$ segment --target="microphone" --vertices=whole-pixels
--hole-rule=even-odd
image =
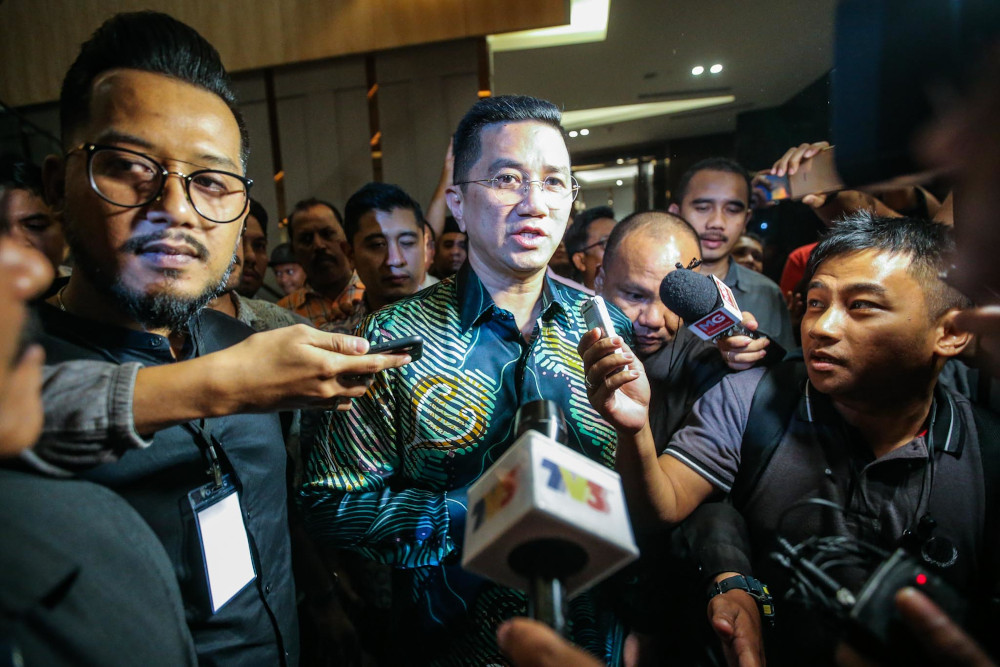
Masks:
[[[723,338],[740,335],[756,339],[767,337],[766,333],[748,330],[742,323],[742,313],[730,288],[714,275],[703,275],[678,263],[675,270],[667,274],[661,282],[659,293],[664,305],[682,319],[690,330],[703,340],[716,343]],[[785,350],[772,339],[766,353],[768,357],[780,354],[779,358],[784,356]]]
[[[529,594],[529,615],[562,632],[565,626],[565,601],[592,586],[638,557],[619,474],[564,446],[566,427],[561,411],[553,401],[541,400],[522,405],[515,418],[516,442],[467,490],[468,509],[462,563],[463,568]]]

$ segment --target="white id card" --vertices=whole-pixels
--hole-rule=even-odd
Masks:
[[[189,497],[197,523],[210,599],[213,614],[256,579],[256,575],[247,534],[239,501],[239,495],[230,475],[224,475],[222,487],[208,484],[189,493]]]

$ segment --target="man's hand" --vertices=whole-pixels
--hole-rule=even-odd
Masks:
[[[327,408],[350,409],[350,399],[364,395],[377,372],[409,363],[410,356],[397,354],[367,354],[369,342],[359,337],[322,332],[306,325],[296,325],[253,335],[237,345],[217,353],[217,362],[230,371],[222,375],[229,390],[236,390],[234,398],[240,402],[238,412],[262,412],[306,408]]]
[[[770,339],[765,337],[754,339],[747,336],[738,335],[720,339],[718,343],[718,349],[726,363],[731,369],[738,371],[746,370],[752,367],[766,356],[766,348],[770,343]],[[751,331],[756,331],[759,325],[753,315],[748,311],[742,311],[743,319],[741,324]]]
[[[944,667],[996,667],[984,651],[931,600],[915,589],[906,587],[896,593],[895,602],[905,624],[918,645],[924,649],[925,660],[920,664]],[[838,646],[836,658],[839,667],[878,667],[878,663],[859,654],[848,645],[843,643]]]
[[[525,618],[514,618],[500,625],[497,631],[497,639],[500,649],[518,667],[599,667],[603,664],[593,656],[567,642],[549,627],[537,621]]]
[[[765,661],[760,612],[757,603],[749,594],[742,590],[733,590],[711,597],[708,606],[708,620],[719,637],[728,667],[753,667],[765,665]],[[737,573],[726,573],[716,576],[716,582],[729,577]]]
[[[306,325],[296,325],[275,330],[257,333],[232,347],[191,360],[141,369],[136,378],[133,405],[134,424],[138,433],[147,434],[192,420],[233,414],[315,408],[351,409],[351,399],[364,395],[378,372],[410,363],[409,355],[385,354],[366,354],[370,345],[364,338],[323,332]]]
[[[608,338],[599,338],[599,329],[593,329],[585,334],[578,345],[578,350],[583,360],[588,396],[595,409],[616,429],[634,434],[641,430],[648,422],[648,407],[650,399],[650,387],[643,367],[621,337],[616,335]]]

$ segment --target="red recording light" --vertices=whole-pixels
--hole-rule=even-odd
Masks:
[[[917,573],[915,580],[917,584],[922,586],[922,585],[926,584],[927,580],[927,576],[923,573],[919,573],[918,575]]]

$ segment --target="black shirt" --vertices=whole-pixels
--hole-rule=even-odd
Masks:
[[[651,429],[658,453],[662,453],[673,434],[683,425],[695,401],[731,371],[716,347],[702,340],[685,327],[680,327],[673,339],[651,355],[642,360],[651,388],[649,415]]]
[[[138,511],[161,540],[174,567],[184,601],[187,618],[201,665],[297,664],[298,640],[287,517],[286,456],[277,415],[235,415],[172,427],[157,432],[150,448],[127,451],[118,462],[101,465],[81,475],[118,492]],[[209,482],[207,459],[196,433],[201,426],[221,444],[224,471],[235,473],[241,487],[240,499],[257,573],[256,580],[212,615],[197,530],[187,493]],[[83,358],[121,363],[135,361],[148,366],[174,363],[168,340],[163,336],[112,326],[78,317],[43,303],[40,312],[44,332],[41,338],[49,364]],[[254,333],[250,328],[229,317],[207,309],[192,318],[181,360],[228,348]]]

